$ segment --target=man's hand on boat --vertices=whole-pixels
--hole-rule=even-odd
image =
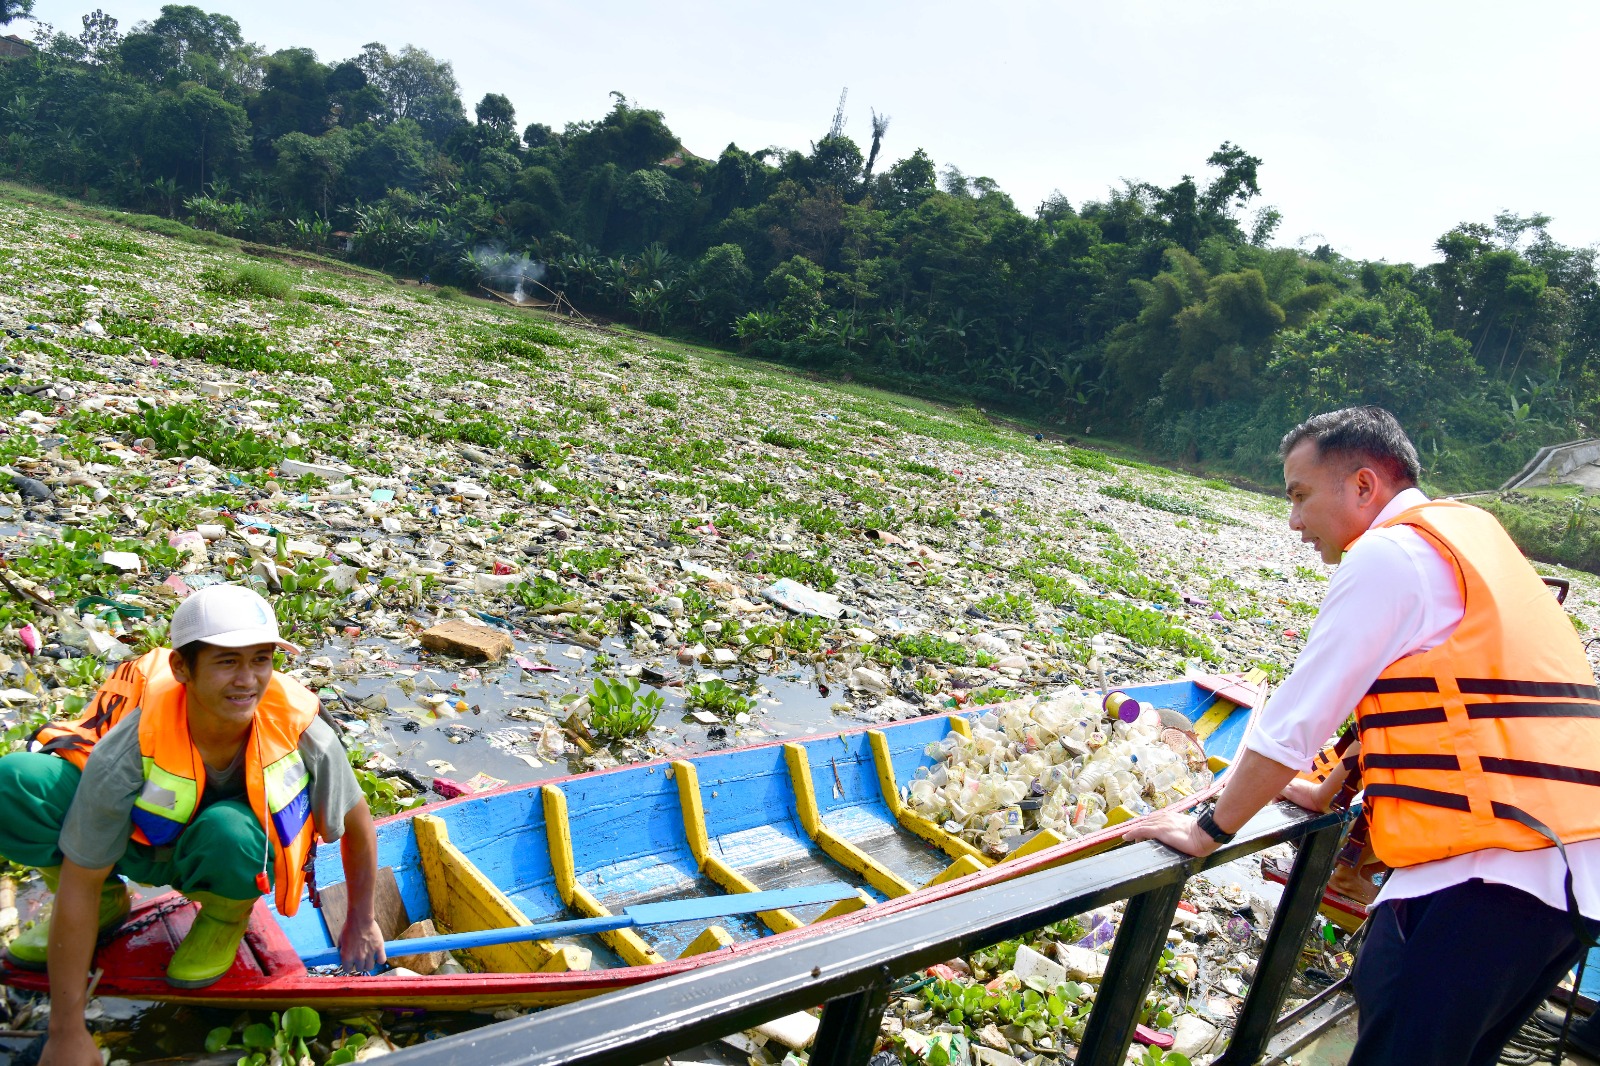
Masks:
[[[385,963],[386,957],[383,948],[383,938],[377,921],[371,916],[360,922],[352,915],[341,933],[339,945],[341,967],[348,971],[373,972]]]
[[[1212,815],[1213,824],[1225,834],[1234,834],[1270,801],[1281,796],[1304,807],[1302,800],[1309,799],[1304,790],[1288,787],[1295,781],[1297,771],[1244,747],[1228,774]],[[1138,820],[1123,837],[1125,841],[1155,840],[1186,854],[1203,857],[1219,849],[1220,843],[1204,830],[1191,812],[1156,812]]]
[[[340,964],[346,971],[370,973],[387,961],[383,948],[383,936],[376,917],[374,901],[377,869],[377,848],[375,827],[366,802],[358,802],[346,814],[341,842],[341,857],[348,886],[349,909],[346,923],[339,937]]]

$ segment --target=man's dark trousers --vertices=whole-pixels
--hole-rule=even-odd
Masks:
[[[1354,966],[1353,985],[1358,1005],[1358,1040],[1348,1066],[1493,1066],[1504,1046],[1584,952],[1569,915],[1516,888],[1475,879],[1426,896],[1384,903],[1372,911],[1367,939]],[[1600,929],[1600,922],[1585,920],[1591,934]]]

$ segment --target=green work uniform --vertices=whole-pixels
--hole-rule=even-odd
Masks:
[[[255,879],[264,867],[266,836],[245,795],[244,748],[233,765],[221,771],[209,769],[197,814],[173,844],[160,848],[131,841],[131,810],[144,778],[138,742],[139,712],[131,712],[97,743],[82,771],[57,755],[21,752],[0,758],[0,795],[6,798],[7,816],[0,819],[0,855],[23,866],[41,867],[60,866],[63,856],[88,869],[107,867],[138,884],[172,886],[183,892],[207,892],[229,899],[250,899],[260,894]],[[324,839],[335,840],[342,834],[345,814],[364,799],[333,729],[320,719],[312,722],[297,746],[311,778],[312,808]]]

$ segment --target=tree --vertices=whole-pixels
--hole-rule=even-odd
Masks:
[[[0,25],[4,25],[16,19],[30,16],[33,8],[33,0],[0,0]]]
[[[753,275],[747,264],[743,250],[739,245],[729,243],[715,246],[707,250],[691,270],[691,283],[701,294],[699,309],[702,321],[715,335],[728,336],[734,320],[746,306]]]
[[[505,95],[494,93],[487,93],[474,108],[478,125],[489,127],[499,133],[515,137],[515,112],[511,101]]]
[[[1422,303],[1404,290],[1392,289],[1376,300],[1348,296],[1335,303],[1324,317],[1303,329],[1285,333],[1275,345],[1266,373],[1275,401],[1290,418],[1305,417],[1320,410],[1363,403],[1383,405],[1402,419],[1420,440],[1434,430],[1452,405],[1471,395],[1483,374],[1472,362],[1466,342],[1447,331],[1435,330]]]
[[[197,82],[217,91],[238,91],[243,67],[251,60],[251,49],[244,42],[239,24],[230,16],[208,13],[198,7],[187,5],[165,5],[156,21],[138,24],[122,41],[119,52],[124,68],[136,77],[175,88],[183,82]]]
[[[328,73],[325,86],[329,96],[329,117],[345,127],[353,127],[381,115],[387,105],[384,96],[377,88],[368,84],[367,76],[354,61],[347,60],[332,67]]]
[[[78,39],[87,59],[95,64],[103,64],[115,56],[122,38],[118,31],[118,20],[97,8],[93,13],[82,16],[83,30]]]
[[[813,145],[812,153],[805,166],[805,177],[814,193],[828,188],[841,196],[855,197],[859,194],[864,163],[860,150],[853,140],[841,134],[828,136]]]
[[[877,183],[876,201],[892,213],[898,213],[918,205],[937,189],[937,170],[932,160],[923,149],[918,148],[910,156],[893,164]]]
[[[208,179],[231,171],[247,149],[248,116],[243,109],[225,99],[216,90],[190,83],[181,93],[165,92],[157,96],[146,120],[145,142],[155,171],[171,174],[180,183],[202,191]],[[192,176],[193,182],[183,181],[186,176]]]
[[[611,112],[598,123],[570,124],[563,138],[565,148],[564,161],[573,172],[590,172],[609,163],[628,173],[658,165],[678,149],[678,139],[667,127],[661,112],[632,107],[620,93],[613,93],[616,101]]]
[[[356,156],[347,167],[343,184],[353,199],[374,201],[391,189],[414,190],[420,188],[428,170],[430,149],[419,125],[411,119],[400,119],[380,128],[366,126],[354,131],[358,135]]]
[[[773,300],[784,330],[790,336],[798,336],[823,308],[821,294],[825,275],[821,267],[802,256],[794,256],[774,269],[765,280],[766,291]]]
[[[466,121],[459,88],[450,63],[437,60],[425,51],[408,45],[393,54],[380,42],[366,44],[354,62],[366,76],[369,83],[384,95],[388,121],[407,119],[414,121],[429,140],[440,145],[452,131]]]
[[[311,49],[295,48],[278,51],[265,59],[264,66],[263,87],[249,108],[258,143],[275,143],[285,134],[295,132],[316,136],[328,128],[331,117],[328,83],[331,69],[319,61]]]
[[[689,200],[688,189],[660,168],[636,170],[625,178],[617,190],[616,204],[631,215],[637,230],[637,247],[659,240],[678,221]]]
[[[559,136],[547,125],[540,123],[530,123],[524,130],[522,135],[524,144],[527,149],[532,150],[552,145],[559,144]]]
[[[328,218],[330,197],[356,153],[351,132],[342,128],[332,128],[316,138],[298,131],[286,134],[273,143],[276,154],[276,172],[283,183],[301,202],[314,205],[321,218]]]
[[[1250,155],[1243,149],[1226,141],[1207,160],[1207,164],[1223,171],[1207,187],[1202,203],[1204,210],[1216,214],[1225,214],[1232,208],[1245,206],[1252,198],[1259,195],[1258,170],[1262,162],[1261,158]]]

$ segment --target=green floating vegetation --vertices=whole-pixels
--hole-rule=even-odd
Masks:
[[[760,442],[788,449],[804,449],[808,442],[796,435],[782,429],[774,428],[766,431],[760,437]]]
[[[1035,606],[1027,597],[1014,593],[1007,592],[993,594],[979,600],[974,607],[991,618],[1012,621],[1024,624],[1032,623],[1036,616]]]
[[[893,640],[893,650],[905,658],[918,658],[949,665],[967,665],[971,660],[971,651],[964,645],[930,633],[903,634]]]
[[[538,575],[533,580],[514,583],[506,589],[506,596],[520,606],[533,610],[576,603],[578,598],[573,592],[560,583]]]
[[[776,578],[787,578],[820,590],[831,589],[838,581],[838,574],[822,560],[810,558],[791,551],[775,550],[756,560],[747,561],[742,565],[743,569],[768,574]]]
[[[273,441],[247,429],[230,426],[218,419],[214,410],[199,402],[156,406],[140,399],[138,414],[125,416],[109,421],[110,430],[154,440],[157,452],[165,456],[200,456],[221,467],[243,471],[263,469],[274,465],[291,453]]]
[[[592,689],[588,696],[590,713],[589,724],[599,735],[612,739],[622,739],[643,735],[652,728],[664,706],[664,698],[653,690],[640,693],[640,682],[635,678],[620,679],[600,677],[594,680]]]
[[[1138,645],[1164,648],[1213,663],[1221,661],[1221,657],[1209,641],[1177,624],[1164,612],[1142,608],[1127,602],[1078,594],[1071,597],[1067,605],[1070,613],[1063,618],[1062,626],[1067,635],[1086,640],[1103,631],[1110,631]]]
[[[607,546],[590,550],[578,549],[571,549],[563,553],[561,557],[562,565],[586,577],[603,570],[616,568],[622,560],[622,552],[614,547]]]
[[[1077,448],[1071,448],[1068,453],[1067,460],[1073,466],[1098,472],[1114,473],[1116,469],[1115,465],[1100,453]]]
[[[1193,517],[1221,525],[1240,525],[1238,521],[1227,516],[1206,505],[1184,497],[1155,490],[1145,489],[1126,482],[1100,486],[1100,493],[1119,499],[1175,514]]]
[[[685,705],[691,708],[701,709],[724,718],[731,718],[741,713],[746,713],[754,708],[755,702],[721,679],[715,679],[689,686],[685,695]]]
[[[906,472],[921,475],[937,481],[942,481],[946,479],[946,474],[939,467],[915,461],[908,461],[899,463],[899,469]]]
[[[1022,564],[1015,573],[1032,586],[1039,597],[1054,606],[1062,606],[1074,595],[1074,586],[1070,580],[1048,572],[1048,566],[1061,566],[1108,590],[1114,590],[1134,599],[1175,606],[1180,600],[1179,594],[1169,586],[1142,573],[1138,568],[1138,559],[1114,533],[1107,533],[1108,543],[1102,546],[1102,552],[1111,565],[1104,565],[1088,556],[1056,549],[1041,551]]]
[[[830,625],[829,621],[820,617],[796,616],[775,624],[762,623],[751,626],[744,632],[751,645],[781,648],[797,654],[810,654],[821,650]]]

